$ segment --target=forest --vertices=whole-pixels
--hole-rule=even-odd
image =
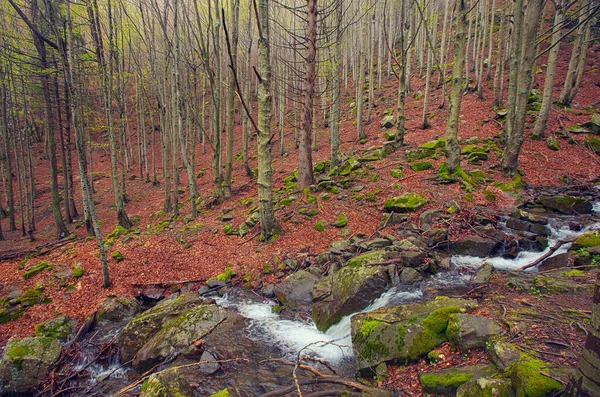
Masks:
[[[1,0],[0,15],[0,396],[143,396],[147,397],[236,396],[433,396],[600,397],[600,1],[587,0]]]

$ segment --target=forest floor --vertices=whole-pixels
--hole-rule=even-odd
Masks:
[[[225,235],[221,218],[226,213],[234,217],[227,222],[236,226],[248,218],[248,209],[257,203],[256,181],[245,177],[240,160],[234,163],[233,197],[221,205],[203,209],[199,217],[190,223],[186,219],[190,211],[185,185],[187,177],[182,169],[180,190],[181,217],[170,221],[170,215],[162,212],[164,198],[163,185],[154,186],[140,178],[136,166],[127,175],[128,215],[139,217],[131,238],[116,240],[107,253],[121,252],[124,260],[110,259],[111,288],[102,288],[102,276],[95,240],[85,240],[85,230],[79,219],[68,228],[76,236],[73,241],[27,262],[26,267],[39,260],[46,260],[54,267],[24,281],[22,258],[0,262],[0,296],[4,297],[13,290],[26,290],[42,284],[50,303],[32,306],[17,320],[0,325],[0,347],[12,336],[32,335],[35,324],[61,314],[81,320],[92,311],[109,295],[136,296],[145,284],[191,280],[201,282],[221,273],[229,263],[238,275],[257,284],[261,281],[264,263],[300,252],[318,253],[326,250],[331,242],[361,232],[368,236],[374,234],[380,221],[383,204],[387,198],[410,191],[423,195],[429,202],[422,210],[430,208],[448,208],[455,202],[473,212],[509,209],[516,204],[517,198],[491,185],[476,187],[470,202],[459,184],[441,185],[434,178],[442,158],[435,159],[431,170],[416,172],[405,166],[401,180],[391,177],[390,170],[406,162],[403,149],[375,163],[369,174],[356,178],[355,185],[365,186],[361,194],[371,193],[372,202],[350,192],[343,199],[317,200],[318,215],[311,219],[301,215],[296,210],[309,204],[302,192],[296,192],[297,202],[277,211],[284,233],[268,244],[258,241],[258,226],[245,237]],[[568,144],[568,140],[558,136],[561,150],[551,151],[544,140],[532,141],[527,134],[520,158],[520,169],[526,186],[592,185],[600,175],[600,158],[581,144],[586,135],[572,135],[579,144]],[[49,204],[48,164],[43,145],[36,146],[35,172],[37,185],[35,242],[31,243],[20,231],[7,231],[7,221],[2,219],[5,241],[0,242],[0,252],[38,250],[38,246],[56,242],[56,233]],[[552,136],[572,125],[588,121],[593,110],[590,106],[600,98],[600,44],[590,49],[579,93],[570,109],[552,107],[545,136]],[[355,116],[350,110],[351,94],[344,98],[341,130],[342,140],[341,151],[346,154],[382,144],[384,138],[380,123],[384,110],[396,107],[397,83],[393,76],[386,80],[384,75],[383,87],[375,93],[376,102],[370,123],[365,124],[368,141],[361,145],[356,138]],[[434,89],[430,98],[429,129],[421,129],[422,105],[412,94],[425,89],[422,80],[414,78],[406,106],[407,122],[406,144],[412,148],[445,134],[446,108],[440,110],[441,88]],[[501,134],[502,124],[495,119],[496,112],[491,105],[491,83],[486,83],[483,102],[472,92],[463,97],[459,133],[462,139],[476,136],[481,140]],[[107,149],[99,148],[94,151],[93,166],[97,208],[103,234],[109,234],[115,228],[116,220],[109,171],[109,154]],[[291,175],[297,164],[297,152],[293,142],[294,130],[286,127],[285,148],[290,153],[280,156],[278,136],[273,143],[274,188],[283,190],[283,179]],[[550,313],[556,311],[553,303],[527,293],[504,291],[502,282],[490,284],[490,291],[476,291],[481,297],[501,295],[512,305],[532,305]],[[405,392],[410,395],[419,395],[415,374],[430,364],[424,361],[412,366],[390,369],[390,383],[403,379]],[[198,152],[196,170],[205,173],[197,182],[203,201],[211,194],[210,155]],[[490,158],[482,165],[461,164],[466,171],[478,168],[493,174],[494,181],[510,182],[498,171],[499,155],[490,151]],[[328,128],[324,127],[320,117],[317,132],[319,148],[313,155],[315,164],[329,159]],[[314,224],[319,219],[332,224],[340,213],[348,218],[347,229],[327,228],[322,232],[315,231]],[[555,96],[560,92],[570,51],[562,51],[555,86]],[[71,272],[74,265],[82,268],[83,276],[76,279],[68,276],[67,285],[54,275],[58,272]],[[484,358],[476,353],[467,358],[447,352],[446,365]],[[547,321],[539,323],[539,334],[551,335],[555,326]],[[589,299],[578,306],[571,302],[569,306],[589,311]],[[582,345],[584,338],[580,332],[572,341],[575,347]],[[543,89],[543,72],[536,76],[536,88]],[[482,310],[498,310],[498,303],[483,304]],[[491,191],[498,199],[490,202],[483,191]],[[562,361],[573,366],[577,359],[566,357]],[[234,153],[241,151],[241,143],[237,139]],[[107,137],[99,135],[94,139],[102,144]],[[535,120],[529,115],[529,132]],[[257,166],[254,157],[250,166]]]

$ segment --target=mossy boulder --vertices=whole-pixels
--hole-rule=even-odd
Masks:
[[[341,214],[337,217],[336,221],[332,223],[333,226],[337,228],[342,228],[348,225],[348,220],[345,215]]]
[[[594,113],[589,121],[583,124],[584,127],[589,129],[592,133],[597,135],[600,134],[600,114],[598,113]]]
[[[397,132],[394,130],[386,130],[384,133],[384,137],[387,142],[393,142],[396,140]],[[387,149],[386,151],[384,146],[384,152],[388,153],[387,152]]]
[[[547,146],[550,150],[557,151],[560,149],[559,141],[554,137],[548,137],[546,141]]]
[[[191,345],[194,341],[202,338],[227,317],[226,310],[218,306],[210,304],[201,304],[203,305],[193,307],[183,312],[173,319],[163,324],[160,330],[149,339],[135,355],[132,364],[135,369],[142,372],[148,370],[171,355]]]
[[[515,388],[517,397],[548,397],[553,396],[564,389],[563,385],[556,380],[548,376],[549,372],[549,364],[534,358],[522,352],[518,361],[511,364],[505,371],[510,377]]]
[[[477,379],[473,379],[468,382],[461,385],[456,392],[456,397],[515,397],[515,392],[512,384],[508,381],[503,379],[487,378],[481,378]]]
[[[579,294],[592,292],[594,286],[591,284],[580,283],[570,278],[563,275],[561,269],[558,269],[550,272],[538,275],[524,274],[517,277],[512,277],[507,280],[507,285],[519,290],[529,291],[535,288],[541,292],[557,294]]]
[[[592,203],[588,200],[582,197],[568,196],[552,196],[550,197],[540,197],[539,202],[548,209],[568,215],[576,213],[584,214],[591,213],[593,208]]]
[[[600,246],[600,230],[593,231],[587,232],[578,237],[573,244],[572,247],[573,250],[578,250],[582,248],[585,249],[593,247]]]
[[[478,235],[467,235],[457,241],[451,242],[450,249],[452,253],[460,255],[465,255],[481,257],[486,257],[493,253],[499,243],[491,238]]]
[[[36,337],[48,337],[55,338],[61,340],[66,340],[71,334],[73,330],[72,322],[75,322],[71,320],[66,316],[61,316],[38,324],[34,326],[35,332]]]
[[[400,196],[398,196],[388,199],[384,204],[384,212],[394,212],[399,213],[414,212],[427,203],[427,200],[418,194],[411,192],[407,192]]]
[[[360,168],[361,167],[361,163],[355,158],[354,157],[350,157],[343,163],[339,170],[338,174],[341,176],[346,176],[350,175],[351,172],[356,170]]]
[[[390,283],[388,272],[380,266],[345,266],[337,272],[322,279],[315,283],[312,292],[313,301],[312,310],[312,318],[319,330],[324,331],[341,320],[345,316],[362,310],[383,293],[389,287]]]
[[[413,150],[409,149],[408,148],[405,152],[406,156],[408,162],[411,162],[424,159],[429,158],[435,155],[435,149],[430,149],[418,148]]]
[[[474,379],[492,375],[496,372],[495,368],[480,364],[472,366],[443,369],[439,371],[420,374],[419,378],[424,392],[434,395],[441,395],[448,396],[455,395],[459,387]]]
[[[203,302],[202,298],[196,293],[189,293],[178,296],[174,299],[163,300],[152,308],[138,315],[129,322],[120,334],[118,343],[120,350],[120,354],[121,362],[126,362],[132,360],[140,349],[161,329],[163,325],[177,317],[182,312],[199,305]]]
[[[424,161],[426,162],[419,162],[411,164],[410,167],[413,171],[423,171],[428,169],[432,169],[433,167],[432,163],[428,161]]]
[[[46,269],[51,268],[51,264],[47,261],[40,261],[28,268],[23,274],[23,278],[26,280],[45,270]]]
[[[287,277],[283,282],[276,285],[273,290],[275,295],[283,305],[293,308],[300,304],[311,302],[312,298],[311,292],[315,284],[318,280],[318,277],[307,271],[301,270]]]
[[[450,314],[459,313],[477,308],[477,302],[463,299],[442,297],[438,297],[431,301],[378,309],[367,313],[362,313],[354,315],[351,320],[351,332],[353,348],[356,353],[356,363],[359,370],[374,367],[382,362],[393,360],[401,362],[414,361],[427,354],[437,346],[447,340],[446,332]]]
[[[131,318],[141,310],[141,305],[135,298],[129,297],[120,297],[110,296],[102,302],[97,310],[97,321],[101,323],[120,323]]]
[[[489,339],[500,335],[504,333],[503,329],[495,322],[484,317],[465,313],[457,313],[449,316],[448,328],[446,333],[449,340],[453,345],[465,350],[478,347],[485,347]]]
[[[363,254],[356,256],[352,258],[347,261],[346,266],[353,267],[359,267],[365,265],[369,265],[375,263],[382,262],[388,259],[390,259],[397,255],[397,254],[391,251],[383,250],[376,250],[374,251],[369,251]]]
[[[387,129],[392,128],[396,123],[396,119],[393,115],[389,115],[384,117],[383,117],[381,121],[381,127]]]
[[[419,146],[419,149],[432,150],[434,150],[438,148],[443,148],[445,147],[446,139],[444,138],[440,138],[440,139],[429,141]]]
[[[239,235],[243,237],[244,236],[253,228],[259,223],[260,219],[260,215],[258,211],[254,212],[239,226],[238,231]]]
[[[180,373],[178,369],[167,369],[156,374],[152,374],[142,385],[139,397],[193,397],[193,391],[189,384],[186,380],[184,376]]]
[[[31,393],[40,383],[46,376],[59,357],[61,352],[61,346],[58,339],[47,337],[29,337],[21,339],[10,339],[5,347],[0,364],[0,394],[9,393]]]

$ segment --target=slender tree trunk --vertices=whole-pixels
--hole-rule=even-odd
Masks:
[[[400,53],[398,81],[399,86],[398,90],[397,107],[397,115],[396,136],[395,140],[397,148],[401,148],[404,144],[404,139],[406,130],[405,125],[405,107],[407,62],[407,49],[405,43],[405,29],[406,7],[406,0],[400,0],[400,26],[399,43]]]
[[[460,167],[460,147],[458,141],[458,127],[463,91],[463,73],[465,69],[465,58],[467,57],[466,46],[466,19],[470,4],[465,0],[457,0],[456,27],[456,34],[454,42],[454,60],[452,70],[452,78],[449,99],[448,114],[446,124],[446,165],[450,171],[454,171]]]
[[[9,221],[9,230],[16,230],[13,186],[11,153],[9,147],[9,134],[8,132],[9,126],[7,113],[9,108],[7,99],[8,89],[5,82],[8,78],[8,73],[1,73],[4,75],[2,79],[2,105],[0,110],[2,119],[2,136],[3,140],[2,159],[4,164],[3,168],[5,185],[5,192]]]
[[[59,142],[61,153],[61,158],[63,181],[63,202],[65,214],[65,219],[68,224],[72,223],[73,221],[70,211],[70,200],[71,196],[69,192],[69,187],[68,180],[69,182],[68,172],[66,150],[64,136],[64,127],[62,113],[62,108],[60,104],[60,94],[58,80],[55,74],[53,78],[54,91],[56,103],[56,117],[58,122],[59,136]]]
[[[506,18],[504,14],[502,14],[500,19],[500,23],[497,44],[497,58],[494,76],[493,88],[494,94],[494,106],[500,106],[503,101],[503,89],[500,87],[503,87],[504,68],[504,56],[502,52],[505,42],[505,28],[506,24],[505,20]]]
[[[335,55],[333,62],[332,103],[331,120],[330,124],[331,138],[331,144],[330,165],[332,169],[339,164],[338,154],[340,142],[340,125],[341,103],[341,77],[340,79],[342,56],[342,38],[343,34],[342,30],[343,12],[342,2],[339,2],[336,7],[336,32]]]

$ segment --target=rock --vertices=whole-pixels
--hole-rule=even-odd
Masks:
[[[203,304],[185,311],[175,318],[168,322],[164,323],[160,330],[151,337],[135,355],[132,364],[133,368],[140,372],[146,371],[162,361],[172,354],[191,345],[194,341],[202,338],[227,317],[226,310],[215,305],[209,304]]]
[[[431,149],[428,149],[419,148],[412,150],[407,148],[405,152],[408,163],[409,162],[411,162],[424,159],[429,158],[435,155],[435,150]]]
[[[227,281],[223,280],[213,279],[209,279],[208,281],[207,279],[206,285],[212,290],[217,290],[227,286]]]
[[[547,146],[550,150],[557,151],[560,149],[559,140],[554,137],[548,137],[546,141]]]
[[[431,209],[423,211],[419,217],[421,224],[431,224],[433,220],[435,220],[441,218],[444,214],[445,213],[441,210],[437,209]]]
[[[375,250],[385,248],[392,245],[392,241],[388,239],[384,238],[378,238],[365,242],[365,246],[367,250],[372,251],[370,250]]]
[[[584,140],[584,145],[589,148],[594,152],[599,155],[600,155],[600,139],[598,139],[594,137],[590,137]]]
[[[600,134],[600,114],[598,113],[594,113],[591,118],[591,120],[583,124],[584,127],[590,130],[592,133],[597,135]]]
[[[409,267],[418,268],[424,266],[424,261],[428,256],[427,252],[419,251],[404,251],[401,253],[402,263],[404,266]]]
[[[506,226],[511,229],[519,231],[523,231],[532,233],[543,236],[550,236],[550,231],[548,227],[541,223],[534,223],[524,220],[511,217],[506,220]]]
[[[312,317],[319,331],[325,331],[332,325],[337,323],[344,316],[360,311],[369,305],[371,301],[380,296],[389,286],[390,282],[388,274],[381,266],[353,266],[347,265],[334,274],[326,277],[315,283],[312,293],[313,298]]]
[[[399,362],[414,361],[427,354],[437,346],[447,340],[446,333],[448,318],[451,314],[477,308],[477,302],[456,298],[438,297],[430,301],[403,305],[394,307],[377,309],[368,313],[360,313],[351,317],[351,333],[353,348],[356,353],[357,370],[371,368],[382,362],[395,360]]]
[[[350,249],[352,246],[352,242],[349,240],[336,240],[338,241],[333,241],[330,245],[330,251],[344,251]]]
[[[470,284],[474,286],[480,285],[488,282],[494,272],[494,268],[492,263],[488,262],[484,262],[482,266],[477,270],[470,280]]]
[[[384,117],[383,117],[381,121],[381,127],[387,129],[392,128],[396,123],[396,119],[393,115],[389,115]]]
[[[477,235],[469,235],[458,241],[451,242],[450,249],[452,253],[460,255],[467,255],[479,257],[486,257],[491,255],[495,250],[498,244],[495,240]]]
[[[510,382],[502,379],[486,378],[480,378],[478,379],[473,379],[470,381],[461,385],[457,390],[456,397],[515,397],[515,391]]]
[[[446,334],[450,342],[462,349],[466,350],[477,347],[485,347],[487,342],[491,337],[500,335],[504,333],[503,329],[495,322],[484,317],[471,314],[456,313],[449,316],[448,326]]]
[[[100,323],[120,323],[132,317],[141,310],[141,305],[135,298],[127,297],[116,297],[109,297],[101,303],[97,310],[97,321]]]
[[[386,131],[386,133],[384,134],[387,141],[383,143],[382,149],[383,153],[387,156],[392,154],[396,149],[396,143],[395,141],[396,137],[396,133],[394,130],[392,134],[388,134],[393,131]]]
[[[399,213],[414,212],[428,202],[421,196],[415,193],[408,192],[400,196],[393,197],[387,200],[384,205],[384,212],[395,212]]]
[[[142,385],[139,397],[193,397],[193,391],[186,379],[181,375],[177,369],[167,369],[156,374],[152,374]]]
[[[538,267],[538,271],[543,271],[556,269],[561,268],[568,267],[570,263],[569,261],[570,255],[569,253],[560,253],[550,257],[546,259],[541,263],[540,263]]]
[[[432,228],[426,231],[425,236],[427,239],[427,245],[430,247],[436,246],[442,243],[447,241],[448,237],[448,229],[444,228]]]
[[[46,337],[29,337],[21,339],[10,339],[5,347],[0,364],[0,394],[4,395],[7,393],[31,393],[38,387],[40,383],[47,375],[60,356],[61,350],[61,346],[58,339]]]
[[[393,212],[392,213],[386,214],[383,215],[383,218],[379,224],[379,228],[383,228],[385,226],[392,226],[401,224],[407,221],[408,220],[408,216],[404,214],[400,214]]]
[[[295,309],[298,304],[311,302],[312,300],[311,293],[315,283],[318,281],[318,277],[304,270],[301,270],[287,277],[283,282],[276,285],[273,290],[274,294],[281,303]]]
[[[72,331],[71,320],[66,316],[61,316],[38,324],[34,326],[35,332],[36,337],[48,337],[55,338],[61,340],[65,340],[71,335]]]
[[[573,250],[586,249],[598,246],[600,246],[600,230],[593,231],[587,232],[577,237],[571,248]]]
[[[360,255],[354,257],[347,262],[346,266],[353,267],[359,267],[365,265],[369,265],[375,263],[382,262],[394,258],[398,254],[392,251],[382,250],[375,251],[370,251]]]
[[[409,284],[413,284],[419,282],[423,280],[423,276],[417,271],[415,269],[408,267],[404,267],[406,268],[403,268],[400,274],[400,280],[402,283]]]
[[[21,297],[23,293],[23,291],[18,289],[14,289],[16,290],[12,290],[6,297],[6,299],[11,300],[17,299]]]
[[[162,327],[166,323],[172,320],[184,311],[201,304],[203,300],[197,293],[188,293],[179,296],[174,299],[163,300],[152,308],[140,314],[131,320],[125,327],[119,336],[118,342],[121,362],[126,362],[132,360],[136,354]]]
[[[514,345],[506,342],[497,341],[497,342],[491,344],[488,349],[488,354],[493,362],[500,371],[504,371],[512,364],[517,362],[520,357],[520,353]]]
[[[504,372],[510,376],[513,385],[515,388],[517,396],[530,397],[538,397],[553,396],[564,389],[563,385],[556,380],[544,374],[549,374],[549,364],[520,352],[520,357],[517,362],[512,363]]]
[[[206,376],[211,375],[218,371],[221,367],[217,360],[213,355],[213,354],[208,351],[204,351],[201,356],[199,360],[203,363],[200,364],[198,369],[200,374]]]
[[[567,215],[577,213],[584,214],[591,213],[593,208],[592,203],[588,200],[580,197],[570,196],[554,196],[550,197],[540,197],[538,200],[543,206],[550,209]]]
[[[260,215],[258,211],[255,211],[239,226],[238,231],[239,235],[243,237],[244,236],[253,228],[259,223],[260,219]]]
[[[439,371],[420,374],[419,378],[424,392],[434,395],[441,395],[448,396],[455,395],[460,386],[474,379],[478,379],[482,377],[493,375],[495,371],[492,367],[480,364],[472,366],[443,369]]]
[[[340,168],[339,175],[342,176],[346,176],[350,175],[351,172],[360,168],[361,167],[361,163],[356,159],[354,157],[350,157],[344,162]]]
[[[561,274],[560,270],[556,272],[545,273],[541,275],[522,274],[517,277],[512,277],[507,280],[507,285],[517,289],[529,291],[533,288],[537,289],[541,292],[560,294],[578,294],[591,292],[594,286],[591,284],[584,284],[576,282]]]
[[[261,293],[267,298],[271,298],[275,297],[275,293],[274,292],[275,286],[272,284],[267,284],[262,288]]]

